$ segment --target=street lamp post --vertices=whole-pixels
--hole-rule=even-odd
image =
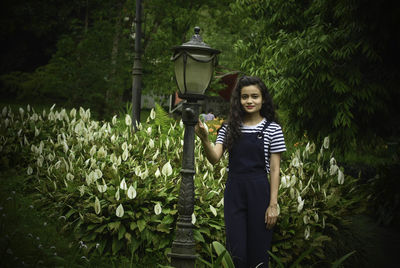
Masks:
[[[172,57],[175,67],[175,79],[179,89],[178,96],[188,101],[182,105],[182,120],[185,126],[182,168],[181,172],[182,177],[178,202],[178,217],[175,235],[170,255],[172,267],[182,268],[194,267],[196,258],[195,243],[193,235],[193,225],[191,221],[194,208],[194,186],[193,177],[195,173],[194,164],[194,145],[195,133],[194,128],[198,121],[200,103],[199,105],[196,101],[204,98],[204,92],[210,84],[216,62],[216,56],[220,51],[213,49],[203,42],[199,33],[201,28],[195,27],[195,32],[190,41],[181,45],[173,48],[174,52]]]

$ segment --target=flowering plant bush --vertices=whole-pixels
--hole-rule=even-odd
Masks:
[[[131,133],[132,120],[128,114],[123,118],[113,117],[112,122],[99,122],[91,119],[90,111],[82,108],[69,111],[52,109],[38,113],[29,106],[25,110],[21,107],[17,113],[6,107],[2,109],[0,122],[2,159],[24,167],[27,178],[25,188],[29,191],[37,191],[36,200],[52,217],[64,222],[62,232],[72,232],[78,241],[82,241],[89,251],[101,254],[130,254],[135,262],[158,259],[162,263],[170,249],[177,216],[177,207],[184,128],[182,122],[173,121],[161,113],[152,110],[146,122],[138,125],[139,132]],[[282,258],[283,263],[289,263],[309,246],[317,249],[308,258],[323,258],[322,244],[329,239],[329,232],[338,228],[350,202],[342,197],[343,191],[353,191],[354,179],[346,177],[329,150],[329,138],[326,138],[323,145],[318,152],[311,141],[303,150],[298,149],[287,162],[282,162],[282,182],[280,188],[279,200],[281,216],[275,232],[273,252]],[[196,227],[194,234],[199,246],[199,251],[206,255],[208,246],[213,241],[224,242],[223,203],[223,194],[226,177],[227,153],[218,165],[213,166],[204,157],[199,140],[196,138],[195,154],[196,158],[195,192],[196,200],[192,222]]]

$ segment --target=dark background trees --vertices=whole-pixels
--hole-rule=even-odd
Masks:
[[[398,87],[399,73],[399,40],[396,30],[399,20],[398,8],[390,1],[355,0],[351,1],[281,1],[275,0],[241,1],[172,1],[148,0],[143,2],[144,29],[143,46],[143,90],[145,94],[167,95],[176,89],[172,80],[171,47],[189,40],[195,25],[201,25],[203,40],[223,51],[220,58],[220,71],[240,70],[246,73],[262,77],[271,89],[288,132],[300,137],[305,133],[314,140],[329,135],[342,145],[368,144],[375,140],[390,139],[399,135]],[[1,29],[0,37],[3,47],[0,69],[1,79],[0,92],[3,99],[30,102],[57,102],[64,106],[88,106],[101,118],[107,118],[120,109],[130,100],[133,60],[135,0],[105,1],[96,0],[50,1],[14,1],[6,0],[1,3]]]

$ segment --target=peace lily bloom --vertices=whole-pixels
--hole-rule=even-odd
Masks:
[[[324,138],[323,145],[324,148],[327,149],[329,148],[329,136],[328,136]]]
[[[152,128],[150,127],[148,127],[146,131],[149,136],[152,134]]]
[[[117,121],[117,115],[114,115],[112,119],[112,124],[115,125],[116,125]]]
[[[338,184],[343,184],[344,182],[344,176],[343,172],[339,169],[338,170]]]
[[[125,161],[126,161],[129,155],[129,154],[128,150],[124,150],[123,154],[122,155],[122,160]]]
[[[137,193],[134,187],[131,185],[129,188],[127,193],[128,197],[128,198],[133,199],[136,197]]]
[[[330,175],[335,175],[339,169],[337,165],[331,165],[330,168]]]
[[[304,204],[304,199],[303,201],[300,195],[298,197],[298,202],[299,204],[297,210],[299,214],[303,208]]]
[[[150,148],[154,148],[155,144],[154,145],[154,141],[155,140],[151,139],[149,141],[149,146]]]
[[[162,211],[162,209],[160,203],[156,203],[156,205],[154,207],[154,211],[156,215],[159,215]]]
[[[98,191],[101,193],[102,193],[106,192],[107,188],[107,186],[103,178],[103,185],[97,184],[97,183],[96,181]]]
[[[300,162],[298,158],[299,157],[294,157],[291,163],[291,165],[295,167],[299,167],[300,166]]]
[[[123,190],[127,190],[127,185],[125,181],[125,179],[123,179],[120,183],[120,188]]]
[[[210,204],[209,209],[210,207],[210,211],[214,214],[212,215],[217,216],[217,212],[215,208]]]
[[[103,146],[98,150],[97,155],[99,158],[105,158],[107,156],[107,152],[104,148]]]
[[[132,124],[132,120],[130,116],[131,115],[126,114],[125,119],[125,123],[127,126],[131,126]]]
[[[122,216],[123,218],[124,213],[124,209],[121,203],[117,208],[116,211],[116,216],[121,218]]]
[[[74,179],[74,175],[70,174],[72,173],[67,173],[66,178],[67,180],[72,181]]]
[[[173,171],[172,168],[172,167],[169,161],[162,167],[162,171],[161,171],[164,176],[167,177],[171,175]]]
[[[191,218],[192,218],[191,223],[194,225],[196,222],[196,217],[194,213],[192,213]]]
[[[151,108],[150,117],[153,121],[154,120],[156,115],[154,108],[152,110]]]
[[[304,233],[305,239],[308,240],[310,236],[310,226],[307,226]]]
[[[158,167],[157,170],[155,173],[156,178],[160,177],[161,175],[161,173]]]
[[[97,196],[96,195],[95,200],[94,207],[96,215],[97,213],[98,215],[101,211],[101,207],[100,202]]]
[[[96,145],[93,145],[89,153],[90,153],[90,157],[91,155],[93,158],[93,156],[96,152]]]
[[[74,107],[70,112],[70,116],[71,118],[75,118],[76,116],[76,110]]]

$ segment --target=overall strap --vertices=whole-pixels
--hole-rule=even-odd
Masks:
[[[271,121],[266,121],[262,129],[263,130],[261,130],[257,133],[257,137],[258,139],[262,139],[263,137],[264,132],[268,127],[271,123]]]

